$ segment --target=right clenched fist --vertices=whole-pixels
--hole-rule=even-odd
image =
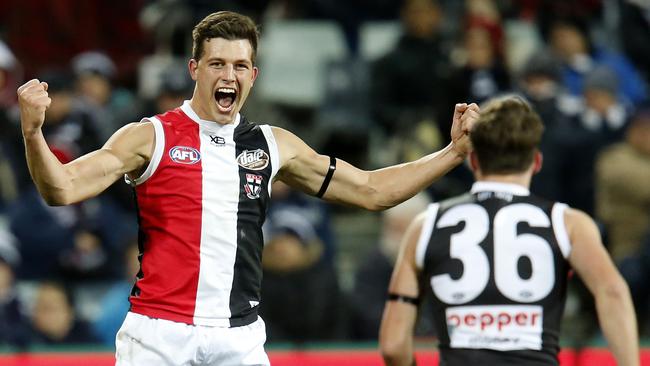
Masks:
[[[32,79],[17,89],[23,135],[30,135],[41,129],[45,119],[45,112],[51,103],[51,98],[47,95],[48,84],[37,79]]]

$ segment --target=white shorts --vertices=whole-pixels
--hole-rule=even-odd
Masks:
[[[245,326],[229,328],[192,325],[160,319],[156,319],[131,312],[129,312],[116,336],[116,366],[170,366],[201,365],[238,366],[243,365],[266,366],[271,365],[263,347],[266,339],[265,324],[260,317],[252,324]]]

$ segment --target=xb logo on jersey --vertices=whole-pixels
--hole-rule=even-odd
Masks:
[[[217,135],[209,135],[211,144],[213,144],[220,147],[223,146],[225,146],[226,140],[225,142],[225,138],[222,137]]]
[[[246,182],[244,186],[244,189],[248,198],[251,199],[259,199],[261,190],[261,185],[263,177],[259,175],[251,174],[246,173]]]
[[[169,150],[170,157],[174,162],[182,164],[194,164],[200,161],[201,156],[198,150],[194,148],[185,146],[176,146]]]

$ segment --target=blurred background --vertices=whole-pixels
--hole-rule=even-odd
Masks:
[[[99,197],[68,207],[47,207],[34,189],[24,159],[16,101],[16,87],[35,76],[48,82],[52,102],[43,129],[52,150],[64,162],[98,148],[120,126],[176,107],[192,95],[193,84],[188,74],[192,27],[207,14],[219,10],[236,10],[258,21],[262,36],[258,57],[260,76],[243,112],[249,119],[290,129],[321,153],[334,155],[367,170],[420,157],[447,145],[454,103],[480,102],[499,93],[514,92],[527,96],[547,124],[543,141],[544,169],[534,178],[532,192],[586,211],[597,219],[609,250],[632,289],[642,337],[649,337],[650,235],[650,0],[215,0],[0,0],[0,349],[6,353],[41,350],[50,347],[86,345],[109,352],[114,348],[114,336],[128,309],[128,296],[137,268],[137,223],[131,188],[120,181]],[[421,194],[386,213],[372,213],[327,204],[276,184],[265,233],[264,274],[262,314],[267,324],[269,349],[304,349],[316,343],[374,347],[389,279],[401,236],[411,219],[431,202],[467,191],[473,181],[469,170],[462,165]],[[578,280],[572,278],[561,343],[573,349],[602,344],[591,297]],[[435,337],[426,304],[417,328],[418,339],[432,344]]]

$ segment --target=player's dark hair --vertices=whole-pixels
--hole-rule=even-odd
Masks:
[[[195,26],[192,33],[193,43],[192,58],[197,61],[203,56],[204,50],[204,41],[209,41],[213,38],[223,38],[227,40],[237,40],[244,39],[250,42],[252,49],[251,61],[255,64],[257,48],[259,37],[259,31],[254,21],[249,17],[238,13],[227,11],[220,11],[208,15]]]
[[[541,139],[544,127],[540,117],[527,102],[520,97],[511,95],[493,99],[481,108],[481,113],[479,119],[476,123],[470,136],[473,147],[478,159],[479,165],[483,174],[510,174],[523,172],[529,168]]]

